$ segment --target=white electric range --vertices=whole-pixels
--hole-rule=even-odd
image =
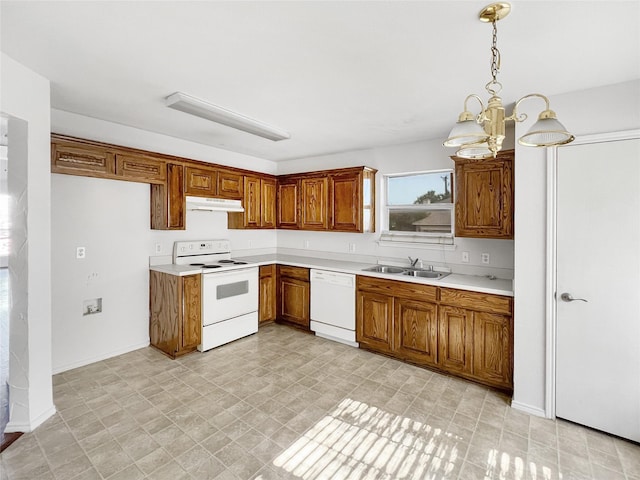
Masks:
[[[174,243],[173,256],[173,263],[177,265],[188,265],[200,268],[202,273],[202,337],[198,350],[205,351],[258,332],[259,267],[246,262],[232,259],[230,248],[230,241],[225,239],[197,241],[178,241]]]

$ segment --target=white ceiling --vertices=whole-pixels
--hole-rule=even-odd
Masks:
[[[1,51],[51,80],[52,107],[276,161],[446,136],[461,109],[465,95],[475,92],[485,98],[484,86],[489,80],[491,26],[477,21],[477,14],[489,1],[255,1],[72,2],[66,1],[27,2],[1,1]],[[498,24],[498,45],[502,54],[502,96],[506,104],[531,91],[551,95],[640,78],[640,1],[513,1],[511,14]],[[165,107],[164,98],[178,90],[289,131],[292,139],[275,142],[212,123]]]

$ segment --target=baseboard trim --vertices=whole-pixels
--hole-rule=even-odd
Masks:
[[[151,344],[148,339],[146,342],[138,343],[96,356],[60,366],[54,366],[52,372],[54,375],[104,360],[136,350],[147,347]]]
[[[511,407],[517,410],[533,415],[545,418],[548,418],[544,409],[515,401],[511,401]]]
[[[19,432],[26,433],[31,432],[39,426],[56,413],[56,409],[54,405],[53,405],[37,417],[28,423],[17,423],[9,421],[5,428],[5,433],[14,433]]]

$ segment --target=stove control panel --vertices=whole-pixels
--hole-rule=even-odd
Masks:
[[[188,241],[179,241],[174,243],[174,263],[176,257],[199,255],[217,254],[230,252],[230,241],[225,239],[218,239],[216,240]]]

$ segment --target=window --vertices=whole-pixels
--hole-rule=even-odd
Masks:
[[[386,225],[380,240],[385,241],[420,243],[453,244],[453,200],[452,189],[453,174],[452,169],[397,175],[388,175],[384,177],[385,187],[385,203],[384,208]]]

